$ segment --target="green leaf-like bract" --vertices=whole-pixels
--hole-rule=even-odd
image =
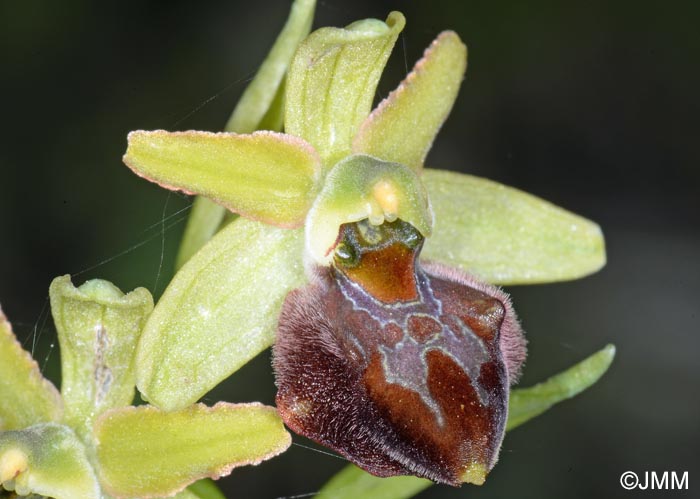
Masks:
[[[137,354],[138,387],[146,399],[156,406],[169,410],[181,408],[196,401],[219,382],[274,342],[278,313],[288,291],[302,285],[306,279],[302,268],[303,234],[301,230],[286,230],[239,218],[223,229],[176,274],[155,308],[144,330]]]
[[[510,395],[509,416],[506,430],[511,430],[546,411],[555,404],[575,396],[597,382],[610,366],[615,356],[615,345],[607,345],[606,347],[566,370],[532,387],[516,389],[512,390]]]
[[[68,275],[54,279],[49,290],[52,311],[61,349],[62,380],[61,391],[65,405],[64,421],[78,432],[85,440],[92,430],[92,421],[104,411],[116,407],[129,405],[133,399],[136,375],[134,361],[136,346],[147,317],[153,308],[153,300],[146,288],[139,288],[125,295],[111,283],[101,280],[88,281],[76,289]]]
[[[608,345],[585,360],[533,387],[512,390],[510,395],[508,431],[544,412],[555,404],[574,396],[591,386],[606,372],[614,357],[615,349],[614,345]],[[431,481],[411,476],[401,476],[386,478],[380,478],[369,474],[354,465],[349,465],[329,480],[315,498],[320,499],[355,499],[359,497],[366,499],[407,499],[432,485]]]
[[[456,33],[448,31],[440,34],[426,51],[424,57],[416,63],[412,71],[397,88],[379,105],[362,124],[359,131],[352,144],[353,152],[367,154],[385,160],[404,164],[419,173],[422,168],[424,160],[439,130],[453,106],[466,68],[466,48]]]
[[[305,39],[309,32],[312,24],[316,0],[298,0],[293,3],[288,20],[278,36],[268,55],[261,65],[252,81],[247,87],[237,104],[225,128],[226,131],[238,133],[251,133],[255,131],[268,113],[279,90],[298,45]]]
[[[330,479],[315,497],[317,499],[408,499],[434,484],[432,481],[414,476],[397,476],[385,478],[380,478],[366,472],[354,465],[348,465]]]
[[[13,334],[11,327],[0,308],[0,431],[17,429],[35,424],[40,422],[57,421],[61,418],[63,410],[62,401],[58,392],[52,383],[43,377],[37,364],[28,352],[24,350]]]
[[[388,17],[386,23],[373,19],[358,21],[344,28],[322,28],[312,33],[299,47],[290,67],[287,83],[285,121],[285,132],[302,137],[313,145],[322,157],[324,165],[328,168],[350,153],[351,142],[361,123],[369,115],[379,79],[396,40],[405,23],[404,15],[393,11]]]
[[[468,175],[445,171],[425,169],[422,178],[428,192],[435,216],[435,225],[433,236],[427,240],[423,252],[423,258],[460,268],[490,283],[503,284],[527,284],[559,281],[579,278],[599,270],[605,263],[605,250],[602,232],[597,224],[525,192],[488,180]]]
[[[102,415],[95,424],[96,451],[100,480],[104,489],[111,495],[125,498],[166,496],[175,493],[194,481],[204,477],[216,478],[227,475],[235,467],[250,464],[257,464],[286,450],[292,441],[274,408],[255,403],[249,404],[219,403],[212,407],[197,404],[178,411],[166,412],[151,406],[130,407],[112,410]]]

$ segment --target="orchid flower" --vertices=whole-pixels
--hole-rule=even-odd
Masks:
[[[192,488],[184,488],[203,477],[219,478],[236,466],[258,463],[287,449],[290,438],[274,408],[261,405],[220,403],[210,408],[202,404],[189,405],[178,411],[166,412],[151,406],[131,406],[136,378],[134,356],[143,326],[153,307],[152,296],[142,287],[126,294],[107,281],[91,280],[75,289],[68,275],[54,279],[50,289],[51,306],[61,350],[62,381],[60,393],[42,374],[37,364],[15,338],[9,323],[0,310],[0,486],[0,497],[8,497],[2,489],[17,495],[61,499],[141,498],[174,496],[180,499],[220,499],[224,496],[205,481]]]
[[[464,174],[428,168],[423,165],[434,139],[453,106],[466,70],[466,47],[455,32],[441,32],[397,89],[372,110],[378,80],[406,20],[400,13],[391,12],[385,22],[370,18],[342,28],[320,28],[298,45],[277,44],[239,104],[224,133],[139,131],[130,132],[124,162],[137,174],[164,187],[198,195],[183,243],[178,271],[148,319],[136,353],[136,383],[144,398],[163,411],[178,411],[189,406],[263,350],[273,345],[278,410],[288,427],[335,450],[375,476],[413,475],[449,484],[482,483],[496,461],[504,432],[595,382],[612,360],[612,346],[546,383],[509,396],[525,357],[525,340],[509,299],[496,285],[551,282],[584,277],[605,264],[604,238],[597,224],[514,188]],[[288,38],[291,24],[308,27],[314,1],[299,0],[278,42]],[[218,205],[240,216],[226,219]]]

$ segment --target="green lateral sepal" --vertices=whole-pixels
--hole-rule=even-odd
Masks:
[[[306,280],[302,266],[303,234],[302,230],[285,230],[240,218],[225,227],[179,270],[159,301],[146,325],[137,353],[138,387],[143,396],[154,405],[167,410],[180,409],[194,402],[260,352],[271,345],[274,340],[278,314],[285,296],[290,290],[302,285]]]
[[[500,183],[469,175],[446,171],[425,169],[421,178],[428,192],[435,215],[435,227],[433,236],[427,240],[422,254],[423,258],[458,267],[490,283],[503,284],[531,284],[576,279],[599,270],[606,262],[604,238],[599,226],[593,222],[554,205],[540,198]]]

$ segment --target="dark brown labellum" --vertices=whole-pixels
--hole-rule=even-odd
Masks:
[[[366,221],[342,225],[331,267],[318,269],[310,284],[287,295],[280,318],[277,342],[274,348],[274,366],[278,388],[277,407],[286,424],[296,432],[333,449],[372,474],[383,476],[412,474],[455,486],[465,482],[482,483],[497,459],[506,424],[509,386],[516,378],[525,356],[525,341],[507,296],[495,287],[479,282],[462,272],[439,265],[417,262],[424,238],[411,225],[399,220],[374,227]]]

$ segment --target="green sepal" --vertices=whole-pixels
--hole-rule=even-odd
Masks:
[[[130,407],[111,410],[100,417],[95,425],[96,452],[100,482],[107,493],[118,498],[171,496],[193,482],[204,477],[217,478],[229,474],[234,467],[259,463],[286,450],[292,441],[275,409],[258,403],[244,404],[231,404],[221,402],[212,407],[197,404],[178,411],[166,412],[151,406]]]
[[[614,345],[610,344],[577,364],[562,372],[557,374],[546,380],[531,387],[511,390],[509,408],[509,416],[507,424],[508,431],[543,413],[556,404],[577,395],[597,382],[608,369],[613,361],[616,349]]]
[[[606,372],[615,355],[615,346],[609,345],[579,363],[541,383],[528,388],[512,390],[510,394],[508,423],[506,429],[510,430],[541,414],[559,402],[575,396],[591,386]],[[317,494],[317,499],[355,499],[359,497],[366,499],[407,499],[434,484],[430,481],[412,476],[399,476],[387,478],[380,478],[372,475],[353,465],[348,465],[330,479]]]
[[[226,209],[203,196],[196,196],[193,202],[177,255],[175,266],[176,270],[180,269],[200,248],[216,234],[224,219]]]
[[[278,314],[286,294],[306,281],[302,267],[303,235],[302,230],[286,230],[239,218],[224,228],[181,268],[163,294],[145,327],[137,353],[137,384],[144,397],[153,404],[167,410],[182,408],[196,401],[213,387],[274,342]]]
[[[603,234],[597,224],[525,192],[485,179],[453,172],[425,169],[422,178],[429,195],[435,216],[434,236],[426,240],[422,258],[458,267],[490,283],[503,284],[528,284],[561,281],[579,278],[599,270],[606,262]]]
[[[440,34],[426,51],[423,57],[415,65],[412,71],[394,91],[375,108],[367,119],[363,122],[357,135],[353,140],[352,148],[354,153],[363,153],[389,161],[405,164],[417,172],[421,171],[426,156],[438,132],[453,106],[466,70],[467,49],[457,34],[451,31],[447,31]]]
[[[101,499],[100,489],[93,469],[88,459],[85,447],[70,428],[56,423],[43,423],[19,430],[0,432],[0,489],[15,491],[19,496],[32,494],[57,499]]]
[[[69,275],[53,279],[49,292],[52,312],[60,343],[62,374],[61,392],[65,405],[64,421],[73,428],[84,438],[90,433],[94,418],[109,408],[127,405],[133,400],[136,375],[134,361],[136,346],[147,317],[153,309],[153,300],[148,290],[139,288],[125,295],[111,283],[101,280],[90,280],[76,289],[71,282]]]
[[[252,134],[215,133],[194,131],[182,132],[158,131],[132,131],[128,136],[128,148],[123,160],[134,172],[166,188],[204,196],[243,216],[281,227],[297,227],[301,225],[319,187],[321,170],[320,159],[312,147],[303,140],[293,136],[272,132],[256,132]]]
[[[322,189],[308,214],[306,225],[306,250],[316,263],[328,266],[332,257],[330,251],[336,242],[341,224],[357,221],[368,218],[371,224],[376,225],[399,218],[412,224],[426,237],[431,235],[433,219],[426,193],[418,176],[410,169],[398,163],[390,163],[365,155],[353,155],[339,162],[329,173]]]
[[[406,23],[403,15],[397,12],[391,12],[385,23],[375,19],[368,19],[356,22],[344,28],[322,28],[312,33],[299,47],[290,67],[287,82],[285,125],[286,132],[304,138],[318,150],[327,169],[350,153],[351,142],[363,120],[367,117],[371,109],[378,81],[397,38]]]
[[[13,333],[11,327],[0,307],[0,431],[18,429],[41,422],[56,421],[61,419],[63,411],[63,404],[59,393],[53,384],[48,380],[44,378],[36,362],[28,352],[23,349]]]

